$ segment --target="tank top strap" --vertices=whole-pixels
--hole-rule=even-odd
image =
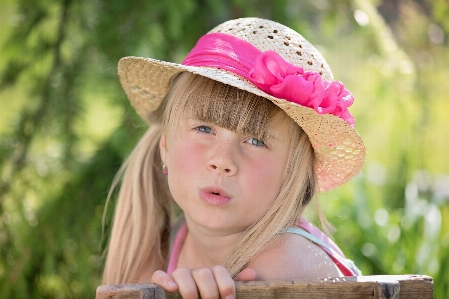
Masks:
[[[330,247],[323,241],[317,237],[309,233],[302,229],[298,228],[289,228],[284,232],[303,236],[304,237],[309,240],[323,248],[325,248],[330,251]]]
[[[170,274],[177,268],[178,260],[179,255],[187,233],[187,225],[183,217],[171,230],[170,243],[170,247],[168,257],[166,272]]]

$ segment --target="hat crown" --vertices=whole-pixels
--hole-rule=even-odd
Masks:
[[[263,52],[268,51],[274,51],[291,64],[302,67],[306,71],[310,71],[319,73],[324,81],[333,81],[333,76],[332,71],[324,58],[318,50],[300,34],[288,27],[273,21],[257,18],[242,18],[225,22],[212,29],[209,33],[221,33],[228,34],[248,42]]]

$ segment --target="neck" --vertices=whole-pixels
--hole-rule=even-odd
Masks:
[[[192,269],[203,267],[211,267],[217,265],[224,265],[228,257],[230,256],[243,232],[244,231],[232,232],[224,230],[215,230],[203,227],[198,225],[186,218],[186,220],[188,227],[188,232],[180,253],[178,263],[178,267],[184,267]]]

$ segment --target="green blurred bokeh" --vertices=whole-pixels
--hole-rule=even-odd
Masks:
[[[0,0],[0,273],[0,298],[78,298],[93,297],[96,286],[100,284],[104,250],[115,202],[106,209],[103,234],[102,218],[108,189],[121,163],[146,127],[130,107],[116,75],[116,62],[123,56],[134,55],[179,62],[200,36],[216,25],[228,19],[251,16],[273,19],[299,31],[323,53],[332,68],[335,77],[354,93],[355,102],[351,110],[357,121],[356,128],[365,141],[368,150],[366,164],[361,174],[344,186],[321,195],[321,206],[336,229],[333,237],[349,258],[353,259],[365,275],[417,273],[433,276],[435,283],[435,298],[449,297],[449,159],[446,154],[449,147],[448,92],[449,65],[448,61],[449,6],[445,0],[346,0],[338,1],[252,0],[242,1],[186,0],[170,1],[148,0],[78,0]]]

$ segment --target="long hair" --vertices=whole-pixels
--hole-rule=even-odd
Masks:
[[[112,188],[118,185],[119,179],[123,176],[116,209],[103,278],[104,284],[129,283],[137,282],[142,272],[154,271],[166,267],[169,244],[171,206],[173,202],[166,179],[162,174],[162,163],[159,151],[159,141],[162,133],[172,134],[182,119],[188,116],[212,123],[233,131],[250,135],[262,140],[267,137],[267,131],[274,116],[284,112],[267,99],[222,83],[197,75],[185,72],[180,74],[173,79],[169,92],[158,108],[147,118],[153,123],[137,145],[117,175]],[[291,141],[289,160],[281,188],[273,203],[263,216],[249,227],[243,234],[225,265],[233,277],[245,267],[255,255],[266,249],[268,244],[279,237],[279,232],[293,225],[298,219],[317,192],[317,180],[314,168],[314,152],[307,136],[295,122],[286,116],[289,122]],[[319,208],[320,220],[325,219]]]

